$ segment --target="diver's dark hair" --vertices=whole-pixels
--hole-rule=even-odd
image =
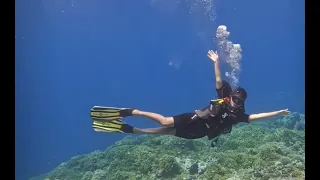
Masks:
[[[228,89],[229,92],[229,90],[232,91],[232,89],[230,85],[227,81],[223,80],[222,81],[222,85],[223,83],[222,87]]]

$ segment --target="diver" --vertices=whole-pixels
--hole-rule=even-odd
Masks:
[[[112,107],[94,106],[91,110],[91,117],[93,121],[93,129],[98,132],[115,132],[122,133],[145,134],[151,134],[170,135],[187,139],[195,139],[207,136],[209,140],[213,140],[211,146],[215,146],[218,137],[222,134],[231,132],[233,126],[241,122],[248,123],[256,120],[268,118],[276,116],[282,116],[290,113],[287,109],[264,113],[250,114],[245,113],[245,102],[247,98],[247,93],[245,89],[241,87],[232,88],[228,82],[221,79],[221,75],[219,65],[219,58],[218,53],[210,50],[208,52],[208,57],[213,61],[214,65],[216,88],[218,99],[212,100],[208,104],[208,106],[194,112],[189,112],[176,115],[171,117],[167,117],[153,112],[148,112],[133,108],[120,108]],[[163,127],[153,128],[147,128],[143,129],[132,126],[123,122],[122,118],[129,116],[141,116],[153,120],[161,125]]]

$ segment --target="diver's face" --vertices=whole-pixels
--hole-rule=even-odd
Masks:
[[[231,96],[230,106],[231,104],[231,106],[236,108],[237,107],[241,106],[244,102],[244,99],[241,98],[236,96]]]

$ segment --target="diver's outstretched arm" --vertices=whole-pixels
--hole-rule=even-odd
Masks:
[[[219,64],[219,57],[217,51],[215,52],[211,50],[208,51],[208,56],[214,63],[215,78],[216,82],[216,89],[220,89],[223,85],[221,77],[221,74]]]
[[[282,110],[276,111],[264,113],[253,114],[249,115],[249,121],[251,121],[263,119],[270,118],[276,116],[281,116],[286,115],[290,113],[291,112],[287,110],[289,109],[286,109]]]

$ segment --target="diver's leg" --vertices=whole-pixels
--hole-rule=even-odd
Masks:
[[[149,112],[141,111],[136,109],[132,111],[132,115],[135,116],[141,116],[151,119],[155,121],[163,126],[168,127],[173,127],[174,125],[174,118],[172,117],[165,117],[159,114],[151,112]]]
[[[135,128],[134,126],[133,131],[133,133],[136,134],[150,134],[167,135],[175,135],[176,129],[172,127],[167,127],[151,128],[143,128],[145,129]]]

